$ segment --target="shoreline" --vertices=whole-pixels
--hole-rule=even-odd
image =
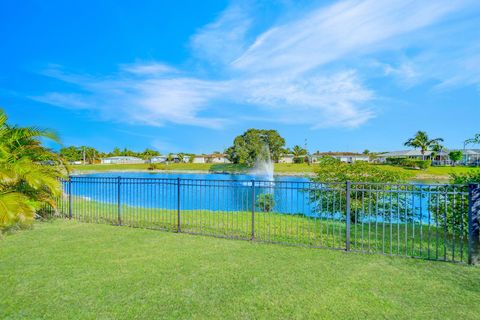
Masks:
[[[110,170],[73,170],[71,173],[72,176],[78,176],[90,174],[107,173],[150,173],[173,174],[242,174],[248,174],[248,172],[236,171],[238,172],[224,171],[193,170],[169,170],[125,169],[114,169]],[[449,181],[449,176],[424,174],[420,174],[416,176],[411,178],[411,181],[428,182],[438,182],[445,183]],[[316,173],[310,172],[274,172],[274,176],[281,176],[304,177],[314,177]]]
[[[142,173],[153,173],[176,174],[180,173],[189,174],[248,174],[248,172],[242,172],[220,171],[196,170],[161,170],[123,169],[114,169],[110,170],[73,170],[70,175],[81,175],[101,173],[133,173],[137,172]],[[313,177],[315,174],[312,172],[274,172],[274,176],[288,176],[309,177]]]

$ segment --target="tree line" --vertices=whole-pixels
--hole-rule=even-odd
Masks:
[[[88,146],[67,146],[69,147],[64,147],[59,150],[59,154],[68,162],[84,161],[87,163],[91,164],[101,161],[99,160],[106,157],[119,156],[131,156],[140,158],[145,160],[150,158],[154,156],[159,156],[162,154],[156,150],[148,149],[148,148],[141,152],[137,152],[127,149],[128,148],[121,149],[117,147],[110,152],[102,152],[92,147]]]

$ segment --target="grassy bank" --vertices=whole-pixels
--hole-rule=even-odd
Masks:
[[[479,168],[463,167],[431,167],[425,170],[415,170],[401,167],[386,165],[381,165],[384,169],[403,173],[407,178],[412,180],[441,181],[445,181],[449,179],[450,174],[455,173],[457,174],[470,172],[474,170],[480,170]],[[230,164],[201,164],[178,163],[169,165],[162,164],[157,166],[157,170],[176,171],[192,171],[219,172],[227,172],[238,173],[247,172],[249,168],[244,165]],[[137,170],[141,171],[148,170],[149,164],[123,164],[99,165],[75,165],[70,168],[75,172],[109,172],[107,171]],[[276,173],[283,174],[300,174],[298,175],[313,174],[317,165],[297,164],[291,164],[277,163],[274,167]]]
[[[370,255],[350,254],[334,251],[272,245],[129,228],[61,221],[50,223],[38,223],[33,230],[10,235],[0,242],[0,319],[192,319],[292,319],[296,318],[351,319],[380,318],[403,319],[477,319],[480,312],[480,268],[463,265]]]
[[[467,257],[467,231],[446,232],[442,224],[436,225],[432,222],[430,226],[416,222],[394,223],[382,222],[380,213],[376,220],[374,216],[369,222],[351,224],[350,243],[352,251],[362,251],[428,259],[441,259],[466,262]],[[282,214],[271,212],[262,212],[256,209],[254,231],[256,240],[260,241],[338,249],[345,249],[346,241],[346,224],[334,217],[334,214],[325,212],[315,217],[311,217],[298,214]],[[174,209],[148,208],[136,206],[122,205],[119,218],[117,205],[78,198],[72,200],[72,213],[75,220],[83,222],[111,224],[164,230],[174,232],[178,231],[178,212]],[[244,239],[252,239],[252,211],[202,210],[181,210],[181,232]],[[64,199],[59,207],[64,216],[68,216],[68,202]]]

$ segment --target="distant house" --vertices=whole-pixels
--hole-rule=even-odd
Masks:
[[[311,158],[313,163],[318,162],[319,158],[326,157],[332,157],[346,163],[353,163],[359,161],[369,162],[371,160],[370,159],[369,155],[362,154],[350,152],[318,152],[313,154],[312,154]]]
[[[292,154],[285,154],[280,157],[278,162],[281,163],[293,163],[294,161],[294,155]]]
[[[423,155],[420,150],[405,150],[403,151],[395,151],[391,152],[381,153],[377,155],[377,161],[381,163],[385,163],[388,158],[407,158],[421,160],[423,159],[428,160],[432,160],[433,162],[444,163],[444,164],[449,161],[448,156],[448,152],[444,151],[436,153],[433,160],[432,157],[432,151],[426,151]]]
[[[149,162],[152,163],[165,163],[167,160],[167,156],[163,156],[164,155],[160,156],[155,156],[151,158],[150,158]]]
[[[196,155],[195,157],[194,155],[193,162],[194,163],[206,163],[206,160],[204,155]]]
[[[463,150],[458,150],[463,152],[463,158],[462,163],[466,165],[475,166],[480,166],[480,149],[467,149]]]
[[[144,163],[146,162],[142,159],[136,157],[128,156],[112,156],[114,157],[109,157],[101,159],[101,163],[104,164],[131,164]]]
[[[210,155],[205,155],[204,158],[205,163],[231,163],[227,158],[225,154],[208,154]]]
[[[148,161],[151,163],[167,163],[170,157],[171,160],[170,161],[175,163],[186,162],[184,163],[189,162],[190,156],[186,155],[185,155],[182,157],[176,154],[172,154],[170,155],[155,156],[153,157]]]

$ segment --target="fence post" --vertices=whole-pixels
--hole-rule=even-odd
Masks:
[[[351,204],[350,206],[351,200],[350,196],[351,186],[351,182],[347,180],[346,185],[346,204],[345,202],[346,208],[346,248],[345,246],[346,251],[350,251],[350,234],[351,214],[350,210]]]
[[[73,213],[72,196],[72,181],[70,176],[69,175],[68,184],[68,192],[69,214],[69,219],[72,219],[73,217]]]
[[[479,256],[480,248],[479,228],[480,218],[480,184],[469,184],[469,195],[468,199],[469,203],[468,208],[468,264],[476,264]]]
[[[121,178],[119,175],[117,178],[117,209],[118,221],[118,225],[122,225],[121,208]]]
[[[180,191],[181,187],[180,183],[181,181],[179,176],[177,179],[177,232],[180,233],[181,233],[181,207],[180,209],[181,201],[181,196]]]
[[[251,203],[252,207],[251,212],[252,213],[251,220],[251,240],[253,241],[255,238],[255,181],[253,180],[251,181],[252,185],[252,192]]]

